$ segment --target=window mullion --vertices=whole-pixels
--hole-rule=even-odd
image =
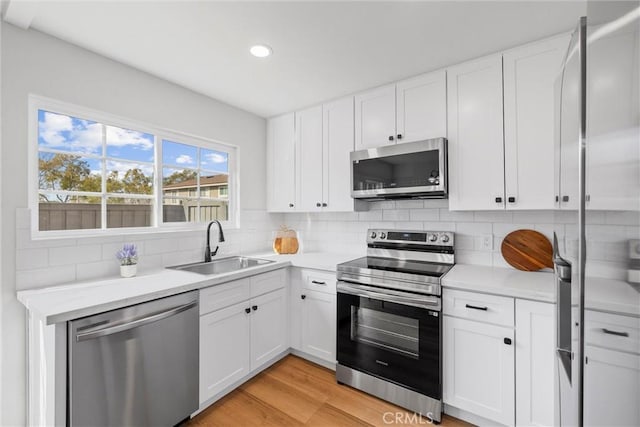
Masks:
[[[101,124],[102,136],[102,156],[101,160],[102,176],[102,185],[101,208],[101,229],[106,230],[107,228],[107,196],[106,198],[107,190],[107,176],[106,153],[106,125]]]

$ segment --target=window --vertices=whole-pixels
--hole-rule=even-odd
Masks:
[[[229,215],[228,199],[227,195],[222,196],[219,190],[223,186],[227,188],[229,181],[229,154],[223,151],[213,150],[169,140],[162,140],[162,159],[163,167],[162,182],[163,204],[163,217],[165,222],[188,222],[209,221],[215,219],[223,221],[228,219]]]
[[[30,168],[37,181],[32,194],[33,230],[50,234],[61,231],[96,230],[131,228],[153,229],[161,227],[172,227],[217,219],[221,221],[233,220],[235,199],[229,196],[233,183],[235,148],[202,139],[170,132],[109,117],[101,113],[87,111],[32,96],[32,117],[37,119],[37,134],[37,154],[30,160],[38,166]]]

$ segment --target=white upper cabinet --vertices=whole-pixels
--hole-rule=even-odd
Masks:
[[[447,69],[449,173],[449,206],[451,210],[487,210],[504,208],[503,106],[502,97],[502,55],[494,55]]]
[[[395,84],[377,88],[355,96],[355,149],[358,150],[386,145],[395,143],[396,116],[395,109]]]
[[[441,137],[446,137],[446,101],[446,70],[441,70],[399,82],[396,86],[396,113],[397,123],[396,138],[398,143],[409,142]]]
[[[416,141],[446,136],[446,70],[439,70],[365,92],[355,96],[355,150],[382,146],[390,144]]]
[[[323,209],[331,211],[354,211],[354,201],[351,197],[350,188],[351,174],[350,154],[354,149],[354,97],[348,97],[322,105],[322,109],[323,131],[322,129],[323,167],[322,171],[323,177],[323,195],[322,199]]]
[[[294,211],[296,203],[296,192],[295,188],[296,178],[295,172],[296,168],[295,143],[295,131],[294,113],[290,113],[267,120],[267,192],[268,210],[274,212],[281,212]]]
[[[295,113],[296,154],[297,174],[297,211],[318,211],[322,209],[323,186],[323,106],[317,106]]]
[[[553,209],[556,205],[556,188],[554,170],[555,143],[554,138],[554,113],[555,107],[554,84],[561,71],[562,62],[569,43],[569,35],[563,35],[517,48],[503,54],[504,74],[504,144],[505,196],[507,209]]]
[[[638,139],[638,129],[640,125],[639,51],[640,47],[638,27],[632,25],[591,41],[588,48],[587,63],[588,82],[587,91],[588,106],[587,117],[587,157],[586,208],[591,209],[624,210],[639,210],[638,199],[638,187],[640,183],[640,143]]]

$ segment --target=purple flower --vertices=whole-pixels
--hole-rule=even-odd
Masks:
[[[116,254],[117,259],[120,260],[121,265],[125,266],[126,265],[132,265],[137,264],[137,247],[133,244],[124,244],[123,248],[119,251]]]

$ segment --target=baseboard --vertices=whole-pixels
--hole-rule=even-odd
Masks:
[[[325,360],[304,352],[296,349],[290,349],[291,354],[302,358],[316,364],[324,367],[333,371],[336,371],[336,362],[329,362]]]
[[[443,409],[444,413],[458,419],[468,422],[477,426],[504,426],[504,425],[494,421],[485,418],[474,414],[446,404],[444,404]]]

